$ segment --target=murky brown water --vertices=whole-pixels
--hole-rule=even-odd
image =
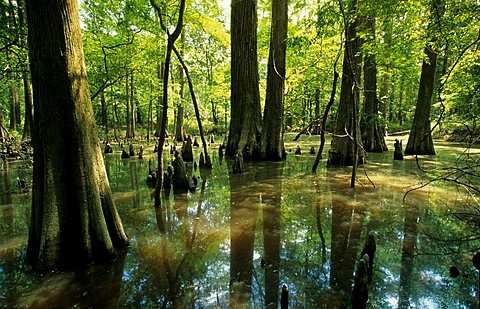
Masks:
[[[437,143],[438,156],[420,158],[421,165],[428,173],[418,170],[415,158],[408,156],[404,162],[392,162],[393,153],[370,155],[365,170],[359,170],[356,191],[350,190],[350,169],[325,169],[324,160],[316,175],[309,174],[315,156],[307,154],[311,145],[317,146],[317,137],[302,137],[302,156],[293,155],[297,143],[287,143],[287,149],[293,149],[285,163],[246,163],[247,171],[241,175],[228,174],[229,161],[213,155],[213,168],[212,172],[189,171],[200,179],[195,193],[169,197],[161,209],[154,209],[150,191],[145,184],[152,145],[148,146],[146,160],[119,158],[120,154],[106,157],[106,164],[115,200],[132,244],[113,264],[92,266],[77,272],[52,273],[42,277],[32,274],[25,257],[29,211],[30,195],[17,192],[17,177],[23,178],[29,171],[20,163],[11,163],[0,172],[0,307],[65,308],[72,307],[93,308],[187,308],[263,308],[279,302],[281,287],[286,284],[289,290],[289,304],[291,308],[333,308],[350,306],[355,266],[369,232],[375,236],[377,244],[372,282],[369,286],[369,308],[469,308],[478,306],[478,272],[472,267],[471,258],[480,247],[478,227],[480,214],[478,201],[459,187],[438,182],[404,196],[407,191],[437,177],[441,168],[454,166],[456,158],[464,152],[460,145]],[[461,275],[454,279],[448,274],[451,265],[459,268]],[[473,150],[472,156],[479,156],[479,150]]]

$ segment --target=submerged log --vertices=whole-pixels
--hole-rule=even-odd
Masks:
[[[404,158],[403,156],[402,141],[400,141],[397,139],[395,139],[394,150],[394,160],[403,160]]]
[[[406,130],[404,131],[392,132],[388,133],[388,136],[394,136],[405,135],[410,133],[410,130]]]

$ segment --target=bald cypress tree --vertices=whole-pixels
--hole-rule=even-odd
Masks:
[[[33,147],[34,147],[33,192],[31,218],[27,254],[34,268],[41,271],[46,271],[60,267],[72,266],[112,258],[115,254],[115,248],[127,245],[128,241],[123,229],[121,220],[114,205],[96,130],[88,86],[82,44],[77,0],[26,0],[26,7],[28,26],[28,38],[35,111]]]
[[[244,157],[248,158],[253,156],[259,152],[260,137],[262,124],[259,87],[258,63],[257,58],[257,27],[256,0],[236,0],[232,2],[231,21],[231,119],[226,154],[232,156],[238,152],[243,153]]]

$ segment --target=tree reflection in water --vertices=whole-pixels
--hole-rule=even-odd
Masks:
[[[376,189],[369,187],[366,179],[359,175],[360,184],[353,194],[349,187],[350,171],[339,169],[326,172],[321,168],[317,175],[310,175],[312,157],[306,156],[292,156],[280,163],[248,163],[244,175],[228,175],[230,161],[213,156],[214,168],[210,170],[188,170],[199,178],[197,193],[164,196],[162,208],[155,209],[145,182],[149,166],[134,158],[124,162],[115,155],[108,155],[105,161],[115,200],[131,242],[126,254],[110,265],[93,265],[87,269],[41,277],[31,273],[24,254],[29,218],[31,194],[15,194],[15,180],[19,174],[18,164],[12,163],[0,172],[0,257],[0,307],[23,307],[55,303],[61,306],[96,306],[137,308],[180,307],[245,307],[278,308],[280,287],[285,283],[289,286],[290,307],[312,308],[343,307],[350,305],[354,269],[368,232],[374,233],[378,241],[372,284],[369,291],[370,307],[393,308],[407,304],[418,307],[439,307],[443,303],[452,308],[471,307],[477,305],[477,274],[471,265],[471,256],[480,246],[475,218],[467,214],[474,213],[475,200],[454,187],[435,185],[408,196],[405,206],[402,202],[404,192],[427,175],[417,175],[415,161],[408,159],[392,167],[391,154],[371,155],[367,169]],[[456,278],[449,278],[449,266],[457,266],[461,274]],[[153,155],[145,152],[145,161]]]

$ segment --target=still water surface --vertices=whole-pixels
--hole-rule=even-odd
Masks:
[[[213,170],[197,171],[189,163],[189,173],[199,178],[196,192],[167,198],[162,209],[154,209],[150,190],[145,183],[148,172],[148,158],[155,158],[148,146],[145,159],[120,160],[120,151],[106,157],[106,165],[115,200],[131,244],[113,264],[93,265],[75,272],[52,273],[42,276],[32,273],[25,256],[31,194],[18,192],[17,179],[29,177],[29,166],[24,162],[10,162],[0,173],[0,307],[63,308],[159,308],[255,308],[278,307],[281,287],[286,284],[289,290],[289,304],[291,308],[347,308],[350,304],[355,266],[368,234],[374,234],[377,243],[373,279],[369,287],[369,308],[472,308],[478,306],[478,272],[472,267],[471,257],[480,247],[478,230],[480,213],[478,201],[463,188],[439,182],[409,193],[404,200],[405,192],[439,176],[433,170],[454,165],[464,150],[460,145],[440,143],[435,146],[439,155],[419,158],[427,173],[419,169],[413,156],[402,162],[393,162],[393,153],[369,155],[365,170],[359,170],[356,191],[350,190],[350,169],[326,169],[324,159],[315,176],[309,173],[315,156],[308,154],[309,147],[317,144],[316,138],[304,137],[302,143],[303,155],[292,155],[297,144],[287,144],[287,149],[293,149],[285,163],[247,163],[245,174],[230,174],[232,161],[218,158],[217,148],[212,148]],[[461,275],[455,278],[449,275],[450,266],[457,266]]]

